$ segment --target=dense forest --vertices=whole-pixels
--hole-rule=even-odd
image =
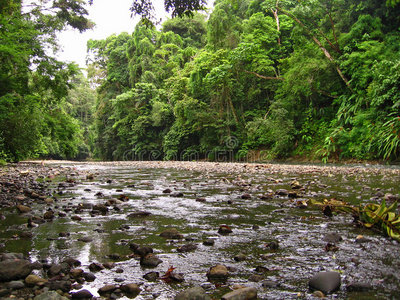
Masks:
[[[0,7],[0,33],[2,42],[0,50],[0,160],[17,160],[34,157],[122,160],[150,159],[179,160],[205,159],[210,160],[266,160],[292,157],[327,160],[348,159],[398,161],[400,157],[400,5],[397,0],[286,0],[217,0],[212,10],[169,19],[159,26],[154,26],[146,19],[137,24],[132,34],[124,33],[88,42],[88,61],[87,76],[83,76],[76,65],[57,62],[44,49],[57,48],[56,34],[68,25],[83,31],[93,25],[86,18],[84,8],[64,8],[61,0],[51,15],[34,8],[30,14],[24,14],[18,1],[8,0]]]

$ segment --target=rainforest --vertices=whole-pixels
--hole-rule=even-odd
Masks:
[[[400,5],[398,0],[286,0],[217,0],[209,10],[197,2],[185,11],[173,11],[173,17],[158,25],[145,16],[136,26],[132,34],[123,33],[100,40],[90,40],[87,45],[87,70],[81,70],[77,64],[58,61],[49,53],[58,49],[57,34],[70,26],[82,32],[93,27],[83,1],[46,1],[29,5],[17,0],[4,0],[0,5],[0,160],[4,162],[36,158],[119,160],[199,160],[218,161],[222,155],[225,161],[258,161],[280,159],[305,159],[325,162],[345,160],[375,160],[394,163],[400,159]]]

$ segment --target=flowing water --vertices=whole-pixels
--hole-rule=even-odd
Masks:
[[[196,168],[194,163],[189,162],[178,168],[141,163],[99,164],[65,163],[60,166],[68,169],[68,177],[60,176],[49,180],[48,184],[57,200],[50,208],[57,212],[63,211],[66,215],[31,229],[33,233],[31,240],[14,238],[18,229],[26,223],[26,217],[19,215],[13,210],[3,212],[7,220],[0,223],[5,251],[22,252],[33,261],[38,260],[56,263],[68,257],[79,259],[84,269],[92,262],[104,263],[115,260],[116,267],[96,272],[96,280],[83,285],[97,296],[97,289],[107,284],[136,283],[141,285],[142,292],[134,299],[173,299],[177,293],[195,285],[201,285],[213,299],[219,299],[235,284],[257,287],[259,299],[314,299],[307,283],[309,278],[320,271],[335,271],[340,273],[342,282],[341,289],[328,297],[334,299],[400,299],[400,244],[379,232],[356,227],[351,214],[339,213],[331,217],[324,216],[319,207],[298,205],[311,198],[317,200],[336,198],[353,204],[380,203],[381,198],[375,197],[377,192],[399,194],[400,170],[377,167],[326,168],[315,166],[293,166],[234,164],[232,168],[228,164],[214,165],[212,169]],[[163,262],[153,269],[142,268],[137,257],[133,257],[130,243],[153,247],[155,253]],[[164,281],[148,282],[142,276],[154,270],[162,275],[172,266],[176,268],[174,272],[183,276],[185,281],[177,283]],[[216,264],[224,264],[230,271],[227,282],[217,283],[209,282],[206,276],[207,271]],[[123,203],[110,206],[106,214],[92,214],[90,205],[103,204],[109,199],[122,197],[127,197]],[[302,197],[296,199],[277,193],[281,189],[292,191],[292,181],[297,181],[302,187]],[[327,242],[323,238],[330,233],[339,233],[343,240],[335,244],[337,251],[326,251]],[[181,240],[171,240],[160,237],[160,233],[168,228],[176,228],[185,237]],[[366,291],[348,291],[347,286],[353,282],[365,282],[372,286]],[[197,250],[184,253],[178,252],[177,248],[188,243],[197,244]],[[220,225],[228,225],[234,231],[227,235],[218,234]],[[129,217],[130,213],[144,211],[152,213],[144,217]],[[250,276],[258,274],[265,278],[259,282],[249,281]],[[357,235],[362,235],[370,241],[364,243],[355,243]],[[279,249],[271,249],[267,246],[272,240],[279,243]],[[35,209],[43,213],[50,207],[38,205]],[[215,241],[213,246],[202,245],[207,238]],[[240,262],[233,258],[242,253],[246,259]],[[119,259],[109,259],[110,254],[119,254]],[[70,217],[77,215],[83,219],[77,222]],[[68,232],[68,237],[60,237],[60,232]],[[89,236],[90,241],[79,241]],[[164,193],[169,188],[173,193]]]

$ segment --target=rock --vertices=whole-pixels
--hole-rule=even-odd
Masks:
[[[277,250],[279,247],[279,242],[277,241],[271,241],[269,242],[265,245],[265,246],[271,249],[272,250]]]
[[[102,287],[98,290],[99,295],[110,294],[115,291],[118,287],[116,285],[112,285],[113,284],[109,285],[106,285]]]
[[[121,287],[120,288],[122,292],[129,295],[130,296],[136,296],[140,294],[141,290],[139,286],[139,285],[133,283],[129,284],[121,285]]]
[[[131,250],[137,255],[142,256],[146,255],[150,253],[153,253],[153,249],[151,247],[145,246],[140,246],[134,243],[129,245]]]
[[[20,213],[27,213],[33,210],[29,207],[25,205],[17,205],[17,208]]]
[[[262,283],[262,287],[267,288],[274,288],[279,287],[280,284],[276,282],[272,281],[265,281],[263,282]]]
[[[94,210],[96,210],[104,214],[108,212],[108,207],[106,205],[102,204],[98,204],[94,206],[93,209]]]
[[[93,238],[89,237],[81,237],[83,238],[78,238],[78,241],[88,243],[88,242],[92,242],[93,240]]]
[[[211,267],[207,274],[207,278],[210,280],[219,280],[224,281],[228,279],[229,274],[228,270],[224,265],[218,264],[215,266]]]
[[[335,291],[340,288],[341,282],[341,278],[339,273],[335,272],[320,272],[313,276],[309,281],[309,286],[311,289],[318,290],[326,294],[331,293]]]
[[[89,266],[89,270],[93,272],[95,272],[100,271],[104,269],[104,266],[98,263],[91,263]]]
[[[54,219],[55,215],[53,211],[49,210],[50,211],[46,211],[44,214],[43,218],[46,220],[50,220]]]
[[[140,261],[140,265],[144,267],[148,267],[152,268],[153,267],[157,267],[161,262],[162,264],[162,260],[155,256],[154,254],[150,253],[142,257]]]
[[[83,290],[81,290],[77,292],[71,294],[71,298],[74,299],[91,299],[93,297],[92,293],[85,289]]]
[[[201,197],[197,197],[199,198],[196,198],[196,202],[204,202],[202,203],[206,202],[206,198]]]
[[[12,281],[7,284],[7,285],[9,289],[15,290],[25,288],[25,286],[24,282],[20,281]]]
[[[23,259],[23,254],[21,253],[5,253],[1,254],[1,261],[10,260],[16,260]]]
[[[184,245],[178,248],[177,249],[178,252],[182,253],[187,252],[194,251],[196,250],[198,246],[196,244],[192,244],[191,243]]]
[[[293,181],[292,183],[291,181],[291,185],[290,183],[292,189],[301,189],[302,187],[302,185],[297,181]]]
[[[128,215],[128,217],[132,218],[145,217],[151,215],[151,212],[143,211],[137,211],[135,212],[134,212]]]
[[[181,192],[175,192],[169,195],[172,197],[182,197],[185,195]]]
[[[163,193],[172,193],[172,190],[168,188],[164,190],[163,189]]]
[[[60,295],[60,294],[55,291],[46,291],[38,295],[33,299],[36,300],[67,300],[69,299],[65,297]]]
[[[204,241],[203,240],[203,245],[208,246],[213,246],[215,244],[215,240],[210,238],[211,239],[208,239]]]
[[[54,264],[56,265],[52,265],[48,271],[48,275],[50,276],[54,276],[60,274],[62,270],[62,266],[59,264]]]
[[[152,281],[152,282],[157,280],[159,277],[159,272],[150,272],[146,274],[142,277],[148,281]]]
[[[77,278],[82,277],[83,273],[84,273],[83,269],[73,269],[70,271],[70,275],[74,278]]]
[[[229,226],[225,225],[221,225],[219,228],[218,233],[222,235],[226,235],[232,233],[232,229]]]
[[[322,239],[325,241],[331,243],[335,243],[339,242],[343,240],[341,236],[337,233],[329,233]]]
[[[354,283],[350,283],[347,287],[347,290],[350,291],[366,291],[374,289],[372,288],[374,287],[370,284],[365,282],[352,282]]]
[[[88,272],[84,272],[82,275],[83,278],[85,278],[85,280],[89,282],[93,282],[96,278],[96,276],[92,273]]]
[[[81,217],[77,216],[72,216],[71,219],[75,221],[80,221],[83,219]]]
[[[177,300],[211,300],[211,298],[207,295],[205,290],[201,287],[199,286],[195,286],[179,293],[180,294],[176,295],[174,299]]]
[[[69,280],[54,280],[52,279],[45,283],[44,285],[51,290],[60,290],[64,292],[69,292],[71,289],[72,284],[71,283]]]
[[[252,282],[259,282],[265,279],[266,278],[262,275],[251,275],[248,280]]]
[[[363,237],[365,236],[360,235],[359,234],[356,238],[355,242],[358,243],[366,243],[371,241],[370,239]]]
[[[281,196],[286,196],[290,193],[285,189],[279,189],[275,191],[275,194]]]
[[[241,199],[248,200],[246,199],[251,199],[251,195],[246,193],[247,194],[243,194],[241,197]]]
[[[183,235],[179,233],[177,229],[175,228],[171,228],[164,230],[160,235],[161,237],[173,239],[183,239]]]
[[[115,263],[113,262],[105,262],[107,263],[103,263],[103,266],[107,269],[112,269],[115,265]]]
[[[41,286],[45,284],[48,280],[40,277],[36,275],[30,274],[32,275],[28,275],[25,279],[25,283],[29,286]]]
[[[19,259],[21,260],[13,260],[9,259],[0,262],[0,282],[11,281],[13,280],[24,279],[30,274],[33,268],[31,262],[27,260]]]
[[[249,287],[245,287],[247,288],[238,289],[228,293],[222,296],[221,300],[248,300],[257,299],[257,291],[255,288]]]
[[[248,258],[243,254],[239,254],[235,256],[234,259],[237,263],[238,262],[244,261]]]

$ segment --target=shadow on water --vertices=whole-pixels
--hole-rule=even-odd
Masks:
[[[337,171],[321,170],[298,172],[289,168],[275,173],[273,168],[257,173],[223,171],[219,173],[168,168],[147,168],[134,165],[107,165],[73,164],[72,168],[79,174],[73,179],[78,184],[60,189],[57,184],[67,178],[53,178],[53,191],[58,200],[51,206],[34,208],[43,212],[49,208],[66,214],[32,229],[33,236],[29,239],[19,239],[15,236],[26,221],[26,217],[18,215],[13,211],[4,212],[8,222],[1,221],[0,226],[5,249],[11,252],[22,252],[33,260],[43,260],[54,264],[67,257],[72,257],[81,261],[84,269],[94,262],[116,261],[116,267],[96,273],[96,280],[83,286],[97,295],[97,289],[105,285],[123,281],[141,284],[142,292],[136,299],[171,299],[179,292],[194,285],[202,285],[213,299],[219,298],[235,284],[257,287],[259,299],[313,299],[312,292],[308,290],[308,279],[318,272],[332,270],[340,273],[342,281],[341,290],[327,297],[338,299],[397,299],[400,288],[400,268],[399,243],[376,232],[354,227],[352,215],[341,214],[326,218],[318,208],[308,206],[299,209],[296,202],[313,198],[319,200],[335,198],[357,205],[361,203],[379,202],[376,192],[399,194],[399,175],[391,175],[374,168],[365,172],[350,170]],[[137,257],[133,257],[129,246],[130,242],[152,247],[155,253],[163,262],[154,269],[141,268]],[[163,275],[170,266],[176,267],[175,272],[183,274],[184,282],[175,284],[162,281],[149,282],[142,278],[147,272],[156,271]],[[227,282],[216,284],[207,280],[206,272],[217,263],[226,265],[231,269]],[[108,205],[108,213],[92,214],[93,206],[122,196],[126,196],[125,200],[114,205]],[[339,233],[343,240],[336,243],[337,251],[327,251],[324,237],[329,233]],[[171,240],[158,236],[162,231],[171,227],[176,228],[184,236],[184,240]],[[282,191],[291,191],[292,181],[299,181],[303,193],[300,198],[292,199]],[[346,288],[353,282],[369,283],[372,288],[366,291],[350,291]],[[190,242],[198,245],[194,252],[180,253],[177,248]],[[227,235],[218,234],[220,225],[228,225],[233,232]],[[152,213],[145,217],[129,217],[138,210]],[[359,234],[368,238],[369,242],[361,244],[354,241]],[[267,246],[273,241],[279,243],[279,249],[271,249]],[[207,238],[216,242],[211,246],[202,245]],[[118,254],[119,259],[111,260],[109,254]],[[252,279],[252,275],[259,275],[260,281]],[[92,179],[86,179],[89,172],[94,175]],[[73,220],[71,216],[79,216],[82,220]],[[241,254],[244,260],[234,259]],[[59,233],[68,233],[63,238]],[[123,269],[120,274],[115,269]]]

